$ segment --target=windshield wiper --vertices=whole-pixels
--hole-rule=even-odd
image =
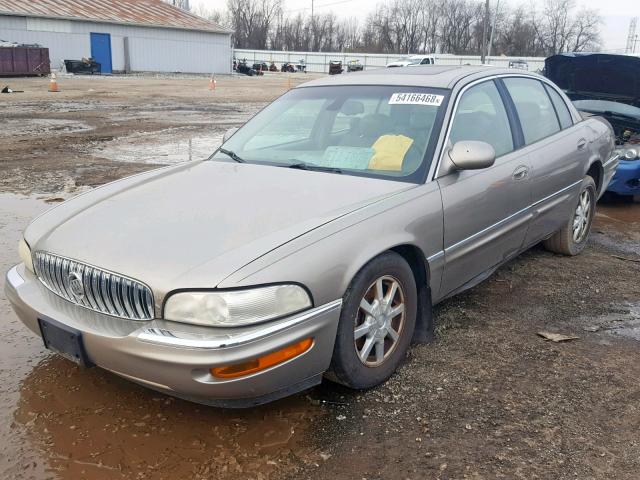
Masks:
[[[234,152],[220,147],[218,151],[228,156],[235,161],[239,163],[245,163],[246,161],[244,160]]]
[[[305,170],[312,171],[317,171],[333,173],[342,174],[342,170],[338,168],[334,167],[329,167],[311,164],[303,162],[297,162],[287,165],[281,165],[284,167],[295,169]]]

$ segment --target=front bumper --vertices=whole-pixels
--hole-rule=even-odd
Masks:
[[[195,326],[162,320],[140,321],[121,319],[89,310],[59,297],[42,285],[35,276],[21,264],[14,267],[7,273],[5,287],[6,295],[21,321],[39,336],[38,318],[48,317],[82,332],[83,343],[90,360],[96,365],[143,385],[185,399],[218,406],[247,407],[281,398],[319,383],[330,362],[341,308],[341,300],[317,307],[297,315],[257,326],[228,329]],[[313,346],[301,355],[283,363],[245,377],[224,380],[213,377],[208,371],[213,367],[234,364],[254,359],[309,337],[313,338]]]
[[[626,161],[628,160],[620,160],[612,180],[609,184],[607,190],[621,195],[640,195],[640,160]]]

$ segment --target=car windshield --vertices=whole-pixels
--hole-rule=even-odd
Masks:
[[[212,160],[235,161],[373,177],[388,178],[418,183],[422,181],[433,157],[434,139],[439,131],[448,94],[447,90],[420,87],[343,85],[341,86],[305,87],[292,90],[271,104],[254,117],[231,137],[213,156]]]
[[[580,110],[596,113],[604,113],[609,112],[630,117],[634,117],[640,120],[640,108],[630,105],[618,102],[603,100],[574,100],[573,103],[579,111]]]
[[[416,65],[421,63],[423,59],[423,57],[411,57],[407,59],[410,65]]]

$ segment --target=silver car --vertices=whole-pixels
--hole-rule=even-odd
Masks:
[[[411,343],[427,340],[433,332],[432,305],[487,278],[498,267],[541,240],[553,252],[576,256],[586,244],[597,200],[609,182],[617,166],[612,128],[598,117],[583,119],[555,84],[536,74],[496,68],[427,66],[373,71],[312,81],[285,93],[236,132],[230,132],[211,158],[147,172],[96,188],[48,211],[29,225],[19,246],[22,262],[7,273],[6,293],[20,319],[54,351],[84,365],[96,365],[151,388],[199,402],[225,406],[249,406],[283,397],[330,379],[356,389],[370,388],[388,379],[401,364]]]

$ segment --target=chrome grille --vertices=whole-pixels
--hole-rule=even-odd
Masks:
[[[142,320],[151,320],[154,316],[154,305],[152,292],[146,285],[131,279],[72,260],[44,252],[35,252],[34,259],[34,266],[38,277],[44,285],[58,295],[76,304],[98,312],[127,319]]]

